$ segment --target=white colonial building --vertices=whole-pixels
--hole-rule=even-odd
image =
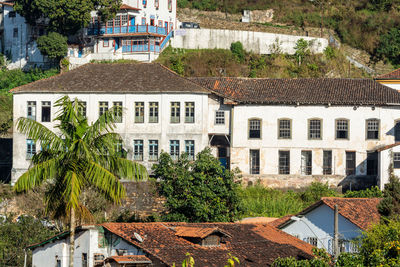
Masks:
[[[122,106],[125,111],[115,130],[122,135],[129,159],[140,161],[149,168],[156,162],[160,151],[167,151],[175,158],[182,152],[188,152],[191,157],[209,145],[223,165],[232,169],[239,167],[246,182],[253,182],[259,179],[269,186],[278,187],[302,187],[317,179],[328,181],[331,185],[355,188],[359,185],[384,184],[387,180],[387,170],[392,161],[388,156],[392,156],[392,149],[382,149],[400,140],[400,105],[400,94],[394,90],[367,79],[257,79],[235,78],[184,78],[158,64],[143,63],[139,64],[90,64],[45,80],[39,81],[13,89],[14,97],[14,122],[20,117],[31,117],[49,127],[54,128],[54,102],[63,95],[68,95],[72,98],[76,97],[86,103],[86,115],[90,121],[95,121],[104,110],[116,105]],[[29,166],[31,156],[39,147],[14,129],[12,184]],[[394,168],[400,168],[399,164],[394,164]]]
[[[39,52],[35,39],[41,33],[39,27],[30,27],[26,22],[26,20],[13,10],[14,1],[1,1],[0,4],[1,9],[0,20],[1,48],[0,52],[8,57],[8,68],[12,69],[30,67],[41,66],[46,62],[46,58]]]

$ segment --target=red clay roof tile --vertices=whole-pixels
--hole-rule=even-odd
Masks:
[[[397,69],[391,72],[377,76],[375,79],[377,80],[394,79],[400,79],[400,68],[398,69]]]
[[[106,259],[105,261],[114,261],[120,264],[128,264],[135,263],[137,264],[142,263],[151,263],[151,260],[149,259],[144,255],[126,255],[122,256],[112,256]]]

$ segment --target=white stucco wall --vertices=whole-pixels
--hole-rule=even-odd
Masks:
[[[382,80],[380,81],[378,80],[376,81],[388,87],[392,88],[396,90],[400,90],[400,81],[386,81]]]
[[[312,151],[312,159],[313,163],[312,170],[312,175],[322,175],[323,150],[332,150],[333,175],[345,175],[346,162],[345,151],[356,151],[356,174],[366,174],[366,161],[367,152],[381,145],[386,145],[394,143],[394,130],[395,120],[400,119],[400,107],[359,107],[355,109],[351,106],[284,106],[236,105],[233,110],[231,168],[238,167],[244,174],[249,175],[249,149],[260,149],[260,175],[278,175],[278,150],[290,150],[290,175],[301,175],[301,150],[307,150]],[[322,140],[308,140],[308,120],[313,118],[322,119]],[[373,118],[380,119],[380,140],[366,140],[366,120]],[[349,119],[349,139],[343,140],[335,139],[335,120],[340,118]],[[278,122],[280,118],[292,119],[292,139],[278,139]],[[262,120],[261,139],[248,139],[248,122],[249,118],[258,118]]]
[[[312,41],[311,50],[314,53],[322,53],[324,49],[328,46],[328,40],[323,38],[314,38],[310,37],[279,34],[260,32],[213,29],[181,29],[175,32],[175,35],[171,42],[172,47],[176,48],[193,49],[212,49],[216,48],[225,49],[229,49],[232,42],[240,41],[243,45],[245,50],[260,54],[269,54],[274,50],[270,50],[272,45],[276,44],[277,40],[281,49],[282,53],[294,54],[294,48],[298,39],[303,39],[307,41]]]
[[[299,221],[295,221],[281,229],[285,232],[298,238],[306,242],[308,237],[318,237],[318,248],[325,248],[329,253],[333,253],[334,220],[334,211],[329,207],[324,204],[304,215]],[[352,240],[361,235],[361,229],[339,214],[338,218],[339,238],[346,240]],[[351,252],[351,244],[346,244],[346,252]]]
[[[95,121],[99,115],[99,101],[107,101],[110,109],[114,102],[122,101],[124,109],[123,122],[117,123],[115,131],[121,134],[124,142],[124,148],[128,150],[128,159],[133,159],[133,140],[138,139],[143,140],[144,144],[144,161],[142,162],[149,170],[154,162],[148,162],[149,148],[149,144],[148,140],[159,140],[159,152],[164,151],[169,153],[170,149],[169,145],[171,140],[180,140],[180,153],[185,152],[185,140],[195,140],[195,154],[204,149],[208,144],[208,127],[209,123],[208,110],[208,94],[108,94],[74,94],[68,95],[72,98],[76,97],[82,101],[86,101],[87,105],[87,115],[89,122]],[[51,101],[52,105],[63,95],[59,94],[14,94],[14,122],[20,117],[27,117],[27,101],[36,101],[37,110],[36,117],[37,121],[41,122],[41,109],[42,101]],[[13,140],[13,160],[12,183],[14,183],[21,174],[26,171],[31,161],[26,158],[26,137],[14,129]],[[134,102],[144,102],[145,107],[144,112],[145,123],[134,123]],[[180,123],[170,123],[170,102],[180,102]],[[195,102],[195,123],[185,123],[185,102]],[[158,123],[149,123],[149,102],[159,102],[159,118]],[[47,127],[54,130],[55,121],[42,123]],[[52,107],[52,120],[54,119],[56,110]],[[36,151],[40,149],[40,145],[36,145]]]

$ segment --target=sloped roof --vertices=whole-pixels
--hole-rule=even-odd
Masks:
[[[400,68],[398,69],[397,69],[391,72],[377,76],[375,79],[378,80],[396,79],[400,79]]]
[[[133,10],[138,11],[142,9],[134,7],[133,7],[126,4],[122,4],[120,7],[120,10]]]
[[[344,105],[379,105],[400,104],[400,93],[388,87],[382,85],[370,79],[354,79],[320,78],[284,79],[262,79],[215,77],[198,77],[189,79],[208,89],[229,99],[242,103],[275,104],[321,104]]]
[[[123,256],[113,256],[109,257],[104,261],[114,261],[118,263],[119,264],[133,264],[148,263],[152,263],[150,259],[149,259],[144,255],[125,255]]]
[[[175,228],[176,233],[174,234],[177,236],[183,237],[200,238],[202,239],[214,233],[218,233],[219,232],[223,234],[228,236],[230,235],[222,231],[216,227],[192,227],[180,226]]]
[[[381,199],[379,198],[351,198],[329,197],[322,197],[321,200],[308,207],[296,215],[304,215],[320,206],[324,204],[333,210],[336,204],[338,207],[339,214],[361,229],[363,230],[367,230],[369,226],[374,224],[379,223],[380,217],[377,206]],[[291,222],[290,216],[287,219],[282,221],[277,227],[281,228]]]
[[[9,90],[13,93],[115,93],[161,93],[165,92],[174,93],[211,93],[207,89],[179,75],[160,64],[154,63],[112,63],[108,64],[104,63],[90,63],[73,70],[45,79],[40,80]]]
[[[14,6],[15,2],[14,0],[9,0],[7,1],[0,1],[0,4],[10,6]]]
[[[271,265],[274,260],[279,257],[287,257],[292,256],[299,259],[304,258],[312,258],[312,246],[271,226],[258,224],[220,223],[112,223],[105,223],[101,225],[109,231],[121,237],[169,266],[174,263],[179,264],[184,260],[185,254],[189,252],[198,266],[225,266],[227,259],[227,254],[230,253],[239,258],[242,265],[249,266],[266,266]],[[231,237],[225,239],[227,243],[222,243],[220,246],[212,247],[203,246],[192,243],[183,238],[176,235],[178,229],[183,227],[190,227],[210,229],[218,228],[222,231],[229,233]],[[143,238],[143,242],[139,242],[135,237],[136,232]]]

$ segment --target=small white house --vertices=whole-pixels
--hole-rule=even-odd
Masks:
[[[381,200],[377,198],[346,198],[324,197],[319,201],[294,216],[288,217],[282,222],[277,227],[285,232],[302,240],[316,247],[325,249],[328,253],[333,254],[334,220],[334,211],[335,205],[337,205],[339,214],[338,216],[339,244],[340,252],[356,252],[358,247],[357,244],[351,241],[361,236],[362,231],[367,230],[370,226],[379,222],[380,217],[377,206]]]
[[[400,68],[391,72],[377,76],[375,79],[378,82],[384,85],[392,88],[396,90],[400,90]]]

